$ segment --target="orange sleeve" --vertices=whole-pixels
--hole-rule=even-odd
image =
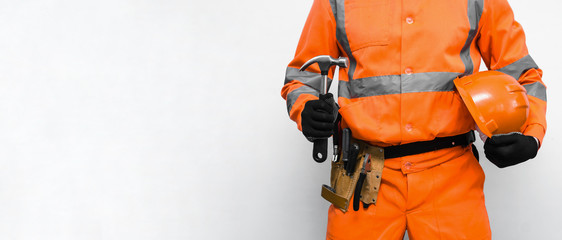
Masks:
[[[527,91],[530,107],[529,115],[527,120],[526,127],[522,134],[533,136],[537,138],[541,144],[546,131],[546,87],[542,80],[542,71],[530,56],[525,41],[525,34],[520,24],[514,20],[514,16],[511,8],[506,0],[486,0],[481,19],[481,23],[477,43],[484,61],[488,69],[503,72],[515,78]]]
[[[336,38],[336,26],[335,19],[328,0],[314,0],[313,4],[301,35],[294,58],[289,64],[286,71],[284,86],[281,91],[281,95],[287,101],[287,108],[290,118],[297,123],[298,129],[302,131],[300,116],[306,102],[310,100],[318,99],[321,80],[320,70],[317,64],[310,66],[306,71],[300,72],[299,69],[305,62],[314,57],[320,55],[329,55],[336,58],[340,56]],[[329,79],[333,79],[333,67],[329,75]]]

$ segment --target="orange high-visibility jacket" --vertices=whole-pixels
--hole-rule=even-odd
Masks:
[[[529,55],[525,42],[525,36],[521,25],[515,21],[507,0],[406,0],[402,1],[382,0],[315,0],[303,30],[294,59],[289,64],[281,93],[287,104],[290,117],[301,130],[300,115],[307,100],[317,99],[321,79],[317,63],[302,72],[297,71],[305,61],[318,55],[344,56],[349,58],[350,66],[339,71],[338,101],[345,126],[351,128],[354,137],[381,146],[402,144],[461,134],[475,128],[474,122],[458,94],[454,90],[453,80],[458,76],[470,74],[478,71],[482,58],[489,70],[497,70],[513,76],[527,91],[530,104],[530,112],[524,134],[533,136],[542,142],[546,127],[546,87],[541,80],[542,72]],[[333,70],[329,77],[333,80]]]

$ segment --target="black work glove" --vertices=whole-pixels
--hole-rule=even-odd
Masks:
[[[304,108],[301,114],[301,121],[302,131],[306,138],[310,141],[314,141],[315,139],[326,138],[330,137],[333,133],[334,122],[337,116],[337,108],[332,94],[328,93],[323,99],[315,100],[311,100],[306,103]]]
[[[491,136],[493,137],[487,139],[484,145],[485,153],[486,157],[494,164],[500,168],[511,166],[524,162],[535,157],[538,151],[538,143],[534,137],[515,132],[507,134]]]

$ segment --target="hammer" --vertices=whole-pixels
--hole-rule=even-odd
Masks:
[[[328,85],[328,73],[330,69],[333,65],[337,65],[341,68],[347,68],[349,64],[348,58],[342,57],[335,59],[328,55],[321,55],[313,58],[304,63],[299,70],[303,71],[313,64],[318,63],[321,73],[322,78],[319,97],[319,100],[323,101],[327,101]],[[315,139],[313,149],[313,158],[315,161],[320,163],[325,161],[327,157],[327,138],[321,139]],[[334,149],[337,149],[335,144]]]

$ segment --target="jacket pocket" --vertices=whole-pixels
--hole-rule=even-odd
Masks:
[[[351,52],[370,46],[383,46],[389,44],[389,12],[390,8],[389,4],[389,0],[371,0],[369,1],[361,0],[348,1],[350,2],[345,6],[349,9],[346,10],[346,30],[350,44]]]
[[[355,102],[343,105],[338,111],[342,116],[342,120],[351,130],[354,138],[370,142],[391,143],[400,142],[400,121],[401,123],[399,108],[395,107],[400,103],[400,94],[393,94],[385,96],[376,96],[363,98]]]

